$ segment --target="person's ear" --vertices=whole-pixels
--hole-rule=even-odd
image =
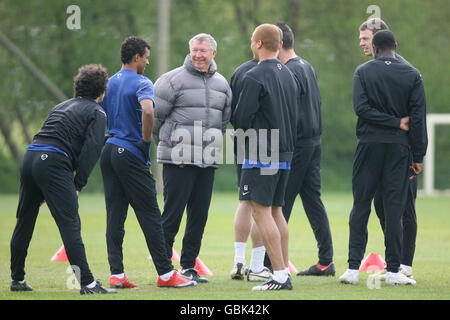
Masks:
[[[260,49],[262,48],[263,44],[262,40],[258,40],[257,43],[257,48]]]
[[[372,46],[372,56],[375,57],[377,56],[377,52],[378,50],[375,45],[372,44],[371,48]]]

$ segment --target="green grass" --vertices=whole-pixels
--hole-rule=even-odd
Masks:
[[[339,284],[336,278],[347,269],[348,239],[348,218],[352,202],[351,194],[324,194],[323,200],[327,209],[332,230],[337,274],[332,278],[293,277],[294,290],[275,292],[252,292],[251,287],[255,284],[244,281],[232,281],[228,275],[232,267],[234,252],[233,222],[237,201],[237,194],[215,194],[213,197],[208,221],[203,239],[200,257],[215,275],[209,277],[210,283],[187,289],[166,289],[156,287],[157,275],[145,244],[144,238],[132,209],[128,213],[124,243],[124,261],[126,274],[139,285],[140,290],[122,290],[116,295],[88,297],[92,299],[217,300],[253,300],[270,299],[301,300],[305,299],[356,300],[376,299],[403,300],[448,300],[450,296],[450,197],[422,198],[417,199],[418,226],[417,247],[413,268],[417,285],[413,287],[386,287],[383,282],[381,289],[369,289],[366,284],[368,273],[360,272],[360,283],[355,286]],[[2,224],[0,235],[0,300],[25,299],[44,299],[48,300],[87,299],[75,290],[68,289],[66,283],[71,275],[66,272],[69,263],[51,262],[50,259],[62,244],[56,225],[45,205],[41,210],[29,249],[26,264],[26,281],[34,287],[34,292],[10,293],[9,242],[15,223],[15,214],[18,196],[0,196],[0,217]],[[109,281],[109,266],[107,260],[105,233],[105,208],[103,195],[81,194],[80,199],[80,213],[83,239],[91,269],[96,279],[100,279],[106,285]],[[317,261],[317,250],[314,237],[299,200],[295,204],[289,225],[290,235],[290,261],[300,270],[308,267]],[[376,215],[372,214],[369,223],[369,240],[366,253],[375,252],[384,256],[383,238]],[[184,220],[174,248],[180,253],[184,226]],[[247,262],[249,262],[251,246],[249,241],[247,248]],[[175,268],[179,267],[179,263],[174,263]]]

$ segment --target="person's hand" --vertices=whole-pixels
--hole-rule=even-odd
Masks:
[[[143,154],[146,162],[150,161],[150,149],[151,141],[145,141],[143,140],[139,142],[133,142],[133,143]]]
[[[76,194],[78,198],[80,191],[76,190]]]
[[[414,161],[410,167],[411,171],[413,172],[413,176],[410,177],[410,181],[411,180],[417,177],[423,170],[423,164],[421,163],[416,163]]]
[[[150,150],[151,142],[142,141],[142,144],[140,148],[143,151],[145,159],[146,162],[150,160]]]
[[[404,131],[409,131],[409,123],[410,117],[408,116],[406,117],[404,117],[400,119],[400,129]]]

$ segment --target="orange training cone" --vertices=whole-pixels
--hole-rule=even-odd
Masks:
[[[200,275],[211,275],[213,274],[209,269],[198,256],[196,259],[196,263],[194,267],[195,271],[196,269],[198,273]]]
[[[66,262],[68,262],[68,260],[64,245],[52,256],[51,261]]]
[[[171,259],[172,261],[176,261],[178,262],[180,261],[180,257],[178,253],[173,249],[172,250],[172,255]],[[148,258],[150,260],[152,260],[152,256],[150,254]]]
[[[370,253],[363,261],[361,265],[359,270],[362,271],[367,271],[367,272],[379,270],[383,270],[386,265],[387,265],[384,259],[378,254],[374,253]]]
[[[292,273],[296,274],[298,271],[291,261],[288,261],[289,272]]]
[[[171,260],[174,261],[180,262],[180,257],[178,253],[173,249],[172,250],[172,255]]]

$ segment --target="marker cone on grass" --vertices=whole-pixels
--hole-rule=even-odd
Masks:
[[[180,257],[178,253],[173,249],[172,250],[172,254],[171,261],[181,262],[180,261]],[[148,258],[150,260],[152,260],[152,256],[150,254]]]
[[[51,261],[64,262],[68,262],[68,260],[64,245],[52,256]]]
[[[359,269],[359,271],[365,271],[369,272],[372,271],[383,270],[386,266],[387,265],[385,261],[379,254],[375,253],[370,253],[363,261]]]
[[[298,271],[291,261],[288,261],[289,272],[292,273],[297,274],[298,272]]]
[[[203,261],[198,257],[197,256],[196,261],[195,259],[196,263],[194,267],[195,271],[196,269],[198,273],[200,275],[211,275],[213,274]]]

